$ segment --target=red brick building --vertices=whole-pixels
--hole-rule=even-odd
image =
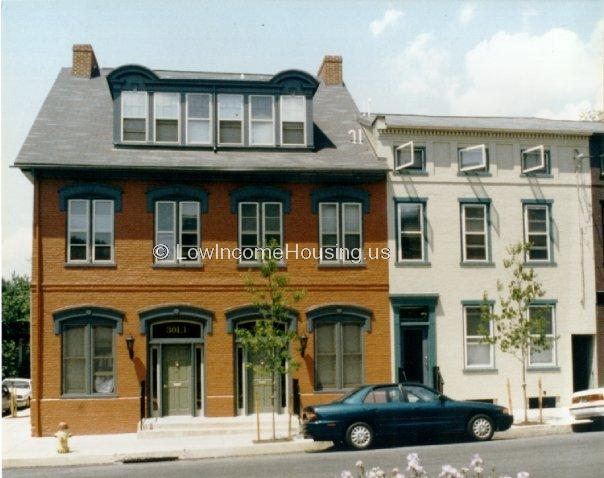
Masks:
[[[350,130],[358,132],[358,112],[342,80],[342,58],[326,56],[317,77],[295,69],[267,75],[164,71],[129,65],[114,69],[99,68],[91,46],[75,45],[73,68],[62,68],[15,162],[35,185],[31,336],[33,396],[31,401],[32,435],[51,435],[64,420],[76,434],[134,432],[142,418],[172,415],[233,416],[271,408],[270,399],[253,386],[257,378],[245,364],[256,359],[236,344],[235,328],[248,326],[260,316],[243,284],[246,273],[258,276],[258,264],[246,257],[198,258],[194,252],[200,248],[251,251],[272,239],[291,250],[281,266],[293,287],[307,292],[289,313],[289,327],[308,339],[305,353],[293,347],[301,366],[295,374],[279,380],[278,408],[285,410],[294,402],[304,405],[328,401],[358,384],[391,380],[388,281],[388,260],[380,251],[387,247],[386,164],[376,156],[366,140],[353,142]],[[320,258],[303,258],[303,248],[324,253]],[[330,253],[338,249],[345,252],[334,259]]]

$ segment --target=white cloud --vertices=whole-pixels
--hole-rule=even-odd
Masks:
[[[390,9],[386,11],[381,19],[372,21],[369,26],[371,32],[375,37],[380,36],[384,32],[387,27],[392,26],[398,22],[399,18],[403,15],[403,11],[396,9]]]
[[[470,23],[474,19],[475,13],[475,5],[469,3],[465,3],[461,8],[458,15],[459,22],[463,25]]]
[[[9,231],[4,228],[2,240],[2,249],[3,253],[2,260],[2,277],[9,278],[13,272],[20,274],[26,274],[31,277],[31,265],[32,231],[31,227],[19,227]]]
[[[564,28],[554,28],[541,34],[533,34],[525,31],[513,33],[502,31],[479,43],[466,52],[462,62],[455,63],[453,54],[446,45],[441,45],[428,34],[421,34],[411,41],[396,61],[395,73],[399,79],[398,85],[404,97],[404,111],[431,114],[535,116],[565,119],[578,119],[581,112],[590,108],[602,108],[602,34],[604,27],[604,18],[593,33],[591,39],[585,40],[571,30]]]

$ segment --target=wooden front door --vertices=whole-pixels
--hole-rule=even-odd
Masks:
[[[188,415],[192,414],[192,383],[191,346],[187,344],[185,345],[179,345],[168,344],[163,346],[162,355],[162,376],[163,382],[162,413],[164,416],[171,415]]]
[[[257,405],[259,413],[272,412],[271,397],[272,392],[271,381],[271,375],[262,373],[252,367],[247,367],[247,385],[248,409],[250,413],[256,412]],[[247,357],[250,364],[260,363],[261,358],[260,354],[248,352]],[[278,385],[278,381],[276,381],[274,393],[276,402],[280,392]],[[280,412],[277,406],[276,411]]]

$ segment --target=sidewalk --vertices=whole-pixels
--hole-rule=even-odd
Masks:
[[[203,436],[177,436],[156,438],[152,437],[139,438],[137,433],[102,435],[75,436],[70,439],[71,454],[60,454],[56,453],[57,439],[53,437],[35,438],[30,436],[29,410],[19,411],[19,418],[6,417],[2,419],[2,432],[3,468],[47,466],[106,464],[127,460],[194,459],[221,457],[293,453],[298,452],[318,451],[331,447],[331,442],[316,442],[304,439],[297,439],[287,442],[253,444],[254,434],[214,434]],[[544,409],[544,425],[515,425],[508,431],[496,434],[495,439],[503,439],[571,433],[574,420],[567,409]],[[538,411],[530,410],[530,420],[538,421]],[[522,410],[515,410],[515,417],[522,417]],[[263,438],[270,434],[267,428],[262,433]]]

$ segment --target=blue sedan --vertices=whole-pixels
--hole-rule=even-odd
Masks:
[[[346,443],[355,449],[365,449],[371,446],[376,437],[401,437],[420,432],[435,434],[448,433],[467,433],[472,439],[482,441],[490,440],[495,432],[507,430],[513,424],[513,417],[506,408],[497,405],[477,402],[455,401],[424,385],[412,383],[361,386],[340,399],[329,404],[306,407],[303,412],[303,423],[302,428],[304,436],[319,441],[332,441],[336,443]]]

